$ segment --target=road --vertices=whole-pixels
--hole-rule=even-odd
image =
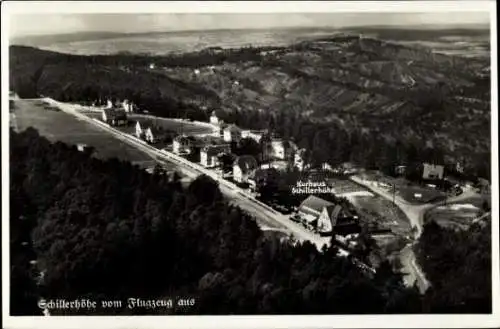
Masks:
[[[177,166],[183,174],[191,178],[204,174],[216,180],[222,193],[254,217],[261,223],[266,223],[272,227],[281,227],[286,228],[298,241],[309,241],[315,245],[319,251],[325,245],[329,245],[331,239],[322,237],[289,220],[287,216],[281,214],[270,207],[257,200],[246,191],[223,179],[212,171],[208,170],[200,165],[193,163],[172,153],[162,150],[161,151],[130,135],[126,134],[99,121],[91,118],[79,112],[77,107],[71,104],[58,102],[49,98],[45,98],[44,100],[58,107],[63,111],[91,124],[105,130],[116,138],[119,139],[156,158],[171,162]],[[339,254],[345,256],[349,254],[345,251],[340,249]]]
[[[425,275],[416,262],[416,258],[413,249],[414,244],[418,241],[423,229],[425,213],[434,208],[449,203],[459,202],[475,195],[475,192],[470,188],[466,188],[463,193],[457,196],[448,198],[445,200],[433,203],[419,205],[413,204],[408,202],[398,195],[394,195],[392,191],[388,191],[372,183],[375,182],[364,180],[358,176],[351,176],[350,179],[391,202],[394,200],[395,205],[399,207],[408,218],[411,224],[416,230],[413,242],[409,244],[401,251],[399,256],[405,275],[404,279],[406,284],[410,286],[416,282],[417,286],[423,294],[430,285],[425,276]]]
[[[469,188],[465,189],[462,194],[454,197],[447,198],[447,200],[433,203],[419,205],[411,203],[405,200],[397,194],[394,197],[392,190],[388,191],[380,187],[373,184],[373,181],[364,180],[358,176],[351,176],[350,179],[354,182],[363,186],[391,202],[394,200],[395,205],[399,207],[408,218],[412,226],[416,228],[415,239],[418,239],[422,232],[424,221],[424,216],[427,211],[436,207],[449,203],[458,202],[469,198],[477,194]]]

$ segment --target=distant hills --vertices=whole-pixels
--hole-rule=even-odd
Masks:
[[[205,109],[222,109],[232,121],[250,128],[266,128],[272,116],[274,124],[297,140],[318,129],[330,126],[348,133],[376,137],[379,145],[394,145],[401,142],[409,153],[413,148],[439,150],[449,164],[466,158],[467,165],[487,176],[490,156],[490,91],[489,58],[468,58],[437,53],[428,47],[413,48],[392,41],[346,33],[326,36],[298,42],[288,46],[252,47],[225,50],[218,48],[167,56],[143,56],[131,54],[84,56],[60,54],[28,47],[10,46],[10,78],[12,89],[22,97],[34,97],[41,94],[63,100],[88,100],[109,97],[129,98],[149,111],[161,116],[178,116],[188,110],[192,118],[206,120]],[[419,31],[429,37],[447,35],[451,32]],[[475,47],[466,37],[462,50],[463,54]],[[307,131],[300,128],[304,123],[317,125]],[[314,139],[312,134],[304,144],[310,143]],[[155,69],[150,69],[150,63],[155,63]]]

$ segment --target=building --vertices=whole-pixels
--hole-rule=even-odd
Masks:
[[[444,175],[444,166],[440,165],[436,165],[427,163],[423,163],[423,171],[422,178],[425,179],[443,179]]]
[[[395,171],[396,174],[399,175],[405,175],[406,173],[406,169],[407,167],[403,165],[398,165],[400,166],[396,166]]]
[[[113,108],[113,104],[111,100],[109,98],[106,103],[106,108],[109,109]]]
[[[223,138],[225,142],[233,142],[231,141],[238,142],[241,138],[241,129],[235,125],[233,124],[231,124],[224,129]]]
[[[272,157],[279,160],[284,160],[293,159],[293,156],[297,148],[295,144],[294,143],[290,141],[286,141],[279,138],[272,138],[271,141]]]
[[[219,117],[217,116],[215,111],[213,111],[209,119],[210,123],[216,126],[217,126],[221,123]]]
[[[144,137],[146,141],[150,143],[154,143],[158,141],[158,131],[155,129],[151,127],[148,127],[145,132]]]
[[[294,166],[300,171],[306,169],[306,149],[299,149],[294,155]]]
[[[144,131],[139,121],[136,122],[135,131],[135,136],[138,138],[142,138],[144,133]]]
[[[260,143],[263,138],[267,133],[267,131],[263,130],[242,130],[241,133],[241,138],[249,138],[254,140],[258,143]]]
[[[230,153],[231,149],[230,150],[230,145],[226,144],[220,145],[208,145],[202,148],[200,154],[200,163],[207,168],[211,167],[215,167],[219,165],[219,161],[218,158],[221,154]]]
[[[256,159],[253,156],[247,155],[237,157],[233,165],[233,178],[235,182],[242,183],[248,183],[248,179],[254,174],[254,172],[258,167]]]
[[[310,196],[304,200],[299,207],[298,212],[300,216],[307,224],[311,228],[323,232],[331,232],[336,223],[339,214],[342,209],[340,206],[315,196]]]
[[[122,109],[109,108],[105,108],[102,112],[102,121],[114,126],[122,125],[126,125],[128,123],[127,116],[124,110]]]
[[[134,104],[128,100],[126,99],[122,102],[122,106],[126,113],[134,112],[135,108]]]
[[[173,152],[177,154],[183,154],[190,153],[191,142],[190,139],[183,135],[179,135],[174,138],[173,143]]]
[[[79,143],[78,145],[77,143],[77,150],[81,152],[83,152],[89,147],[85,144],[83,144]]]

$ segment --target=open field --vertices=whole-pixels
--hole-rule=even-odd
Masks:
[[[49,110],[49,107],[40,100],[17,100],[15,112],[11,116],[11,126],[17,126],[17,131],[21,131],[31,127],[37,129],[40,134],[52,141],[60,141],[69,144],[84,144],[92,146],[96,149],[95,156],[102,159],[109,158],[116,158],[134,163],[144,167],[148,167],[154,164],[154,159],[144,153],[139,151],[93,126],[81,121],[70,115],[61,111]]]
[[[468,228],[475,219],[481,216],[484,212],[483,206],[485,202],[491,208],[491,195],[475,195],[477,196],[462,200],[459,202],[442,205],[428,211],[424,218],[424,222],[434,221],[440,225],[446,227]]]
[[[445,193],[431,187],[421,186],[411,182],[404,178],[397,178],[391,177],[377,173],[370,173],[368,172],[363,174],[364,178],[378,183],[380,187],[384,188],[388,191],[392,193],[394,189],[390,186],[396,186],[396,195],[401,197],[407,202],[416,205],[435,202],[443,200],[446,196]]]
[[[432,188],[428,188],[417,186],[402,186],[398,187],[396,193],[408,202],[415,204],[420,204],[431,203],[439,201],[444,200],[446,196],[446,194],[440,191],[436,190]],[[419,195],[422,197],[417,197]]]

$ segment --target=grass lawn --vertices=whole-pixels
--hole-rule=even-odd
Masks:
[[[135,127],[136,123],[138,120],[143,128],[150,126],[159,126],[167,130],[175,131],[178,133],[183,132],[188,135],[201,134],[205,134],[210,133],[214,130],[210,127],[189,122],[183,122],[176,120],[165,118],[156,118],[146,117],[142,115],[133,114],[129,114],[128,118],[130,122],[127,127],[116,127],[123,131],[129,133],[135,133]],[[93,118],[101,119],[103,114],[94,112],[87,112],[86,115]]]
[[[81,143],[96,148],[95,156],[99,158],[117,158],[125,161],[129,161],[142,166],[151,166],[155,161],[150,156],[123,142],[113,137],[108,133],[88,123],[81,121],[74,117],[64,112],[47,109],[43,102],[36,100],[17,100],[15,113],[11,119],[16,121],[19,132],[29,127],[37,129],[40,134],[52,141],[60,141],[69,144],[77,144]]]

